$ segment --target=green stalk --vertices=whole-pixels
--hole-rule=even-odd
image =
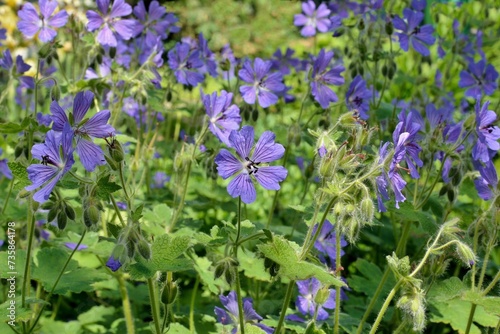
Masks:
[[[341,287],[337,285],[336,290],[336,299],[334,319],[334,334],[338,334],[339,332],[340,314],[340,308],[341,300],[340,302],[341,291]],[[341,266],[341,237],[338,228],[335,229],[336,251],[336,274],[340,273],[342,267]]]
[[[12,180],[10,182],[9,190],[6,198],[5,201],[4,205],[1,212],[2,216],[4,214],[9,201],[9,199],[11,195],[14,183],[15,178],[12,178]]]
[[[286,311],[291,300],[294,287],[295,283],[295,281],[291,280],[288,284],[283,304],[280,314],[280,317],[274,333],[276,334],[280,334],[283,327],[284,320],[286,312]]]
[[[385,301],[373,325],[371,329],[370,334],[375,334],[378,327],[390,303],[399,289],[403,282],[403,280],[402,279],[397,282],[397,283],[391,291]]]
[[[196,296],[200,281],[198,274],[193,288],[192,293],[190,304],[189,323],[189,327],[191,334],[195,334],[196,330],[194,320],[194,312]]]
[[[357,329],[356,334],[361,334],[362,332],[363,326],[366,321],[371,313],[377,301],[388,278],[389,278],[390,270],[387,266],[385,271],[369,304],[359,324]],[[412,225],[408,223],[404,225],[402,234],[397,246],[396,251],[396,255],[400,256],[405,253],[402,251],[404,250],[411,226]]]
[[[116,276],[119,285],[120,295],[121,293],[123,311],[125,319],[127,331],[127,334],[135,334],[134,319],[132,312],[130,300],[128,293],[123,275],[120,274]]]
[[[35,227],[33,207],[33,199],[31,194],[28,199],[28,228],[29,232],[28,239],[28,244],[26,261],[24,271],[23,281],[21,295],[22,293],[22,307],[25,308],[26,304],[26,298],[29,293],[29,285],[31,280],[30,277],[30,267],[32,255],[32,249],[34,234]]]
[[[157,334],[161,334],[161,329],[159,321],[158,304],[157,304],[155,288],[153,280],[150,278],[148,278],[147,281],[149,293],[151,308],[152,317],[154,322],[155,328],[155,330]]]
[[[184,185],[182,190],[181,199],[178,205],[177,209],[174,210],[174,214],[172,219],[168,228],[169,231],[172,231],[183,209],[188,186],[189,182],[192,164],[193,160],[194,160],[197,148],[201,143],[207,132],[209,126],[205,126],[203,131],[195,142],[190,160],[188,162]]]
[[[76,246],[73,250],[60,271],[58,276],[51,290],[48,295],[44,300],[48,302],[52,296],[61,278],[65,271],[67,266],[71,260],[74,254],[78,249],[82,242],[86,234],[87,229],[84,229],[82,234]],[[37,324],[45,307],[47,303],[43,303],[41,308],[37,315],[37,316],[34,322],[31,326],[28,332],[28,334],[32,332]],[[27,262],[30,258],[31,257],[27,257]]]
[[[235,287],[237,295],[238,307],[238,312],[240,328],[240,333],[245,334],[245,324],[243,306],[241,291],[241,287],[238,268],[236,266],[235,271]],[[233,249],[234,257],[237,261],[238,246],[239,240],[241,233],[241,195],[238,199],[237,233]]]

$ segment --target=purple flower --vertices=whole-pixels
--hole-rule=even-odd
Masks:
[[[486,201],[494,197],[494,191],[497,187],[498,182],[498,178],[495,167],[491,159],[489,161],[483,164],[478,161],[473,161],[473,164],[476,170],[479,170],[480,176],[474,180],[475,187],[478,192],[479,197]]]
[[[128,97],[123,100],[123,105],[122,110],[128,115],[134,118],[137,125],[137,127],[148,125],[148,112],[146,106],[138,103],[132,97]],[[156,114],[156,121],[163,121],[164,119],[163,114],[156,112],[152,112],[152,114]]]
[[[468,71],[464,70],[460,72],[459,88],[465,88],[469,87],[465,93],[465,96],[476,98],[477,96],[482,94],[489,95],[493,94],[497,87],[497,80],[499,75],[494,66],[490,64],[486,65],[485,59],[482,59],[476,63],[471,59],[468,66]]]
[[[153,1],[149,4],[149,8],[147,12],[144,2],[142,0],[134,7],[133,12],[140,22],[141,23],[136,24],[135,31],[135,35],[139,35],[140,33],[151,34],[159,36],[163,39],[166,39],[170,33],[176,33],[180,31],[180,28],[174,25],[178,22],[178,18],[173,13],[167,13],[166,8],[160,5],[158,1]]]
[[[121,17],[126,16],[132,13],[132,7],[123,0],[116,0],[114,1],[110,12],[108,13],[110,2],[110,0],[97,0],[97,6],[100,13],[90,10],[86,14],[88,20],[87,29],[91,32],[98,30],[97,41],[103,46],[107,45],[113,47],[117,47],[117,35],[126,40],[128,40],[134,36],[136,21],[132,19],[121,19]]]
[[[400,121],[397,125],[393,133],[393,141],[396,146],[393,162],[394,166],[398,165],[404,158],[412,178],[419,178],[419,174],[416,167],[423,167],[423,162],[418,156],[422,148],[418,145],[417,140],[419,139],[417,134],[422,125],[421,125],[418,113],[410,112],[407,114],[403,111],[398,116]],[[403,133],[408,133],[408,136],[402,136]]]
[[[240,111],[238,107],[234,104],[231,105],[233,94],[222,90],[220,97],[217,97],[217,92],[214,92],[210,95],[205,95],[201,91],[202,100],[205,107],[205,110],[209,118],[209,129],[219,140],[228,146],[231,146],[229,142],[229,135],[232,130],[238,130],[241,122]]]
[[[485,163],[490,160],[490,150],[495,152],[500,149],[500,145],[497,140],[500,139],[500,128],[494,124],[497,118],[496,113],[492,110],[488,110],[490,102],[488,101],[484,103],[482,107],[481,107],[479,98],[475,105],[476,119],[476,127],[477,141],[472,150],[472,156],[474,160],[479,160]]]
[[[152,188],[162,188],[164,187],[166,183],[170,181],[171,177],[166,174],[163,172],[162,172],[159,171],[154,174],[153,181],[150,186]]]
[[[336,267],[334,266],[336,259],[336,249],[337,241],[335,235],[334,225],[329,222],[331,221],[325,220],[321,230],[313,246],[320,252],[320,260],[324,263],[328,262],[332,267]],[[340,246],[343,247],[348,246],[346,241],[342,236],[340,239]],[[313,235],[315,234],[318,227],[317,223],[313,229]],[[343,250],[341,252],[341,256],[345,254]],[[324,255],[327,255],[329,259],[325,258]]]
[[[168,63],[171,69],[175,71],[174,73],[179,83],[195,87],[204,80],[204,76],[199,71],[204,65],[199,55],[199,51],[196,50],[192,51],[190,45],[186,43],[177,43],[175,47],[168,52]]]
[[[107,262],[106,261],[106,265],[111,271],[116,272],[122,265],[122,263],[120,263],[119,259],[114,257],[115,256],[110,256]]]
[[[63,244],[69,249],[73,250],[77,247],[77,243],[71,242],[67,242]],[[89,248],[87,247],[89,246],[82,244],[80,244],[77,249],[77,250],[81,250]]]
[[[319,54],[313,65],[311,86],[312,94],[317,102],[325,109],[329,106],[330,102],[336,102],[338,99],[337,95],[326,85],[342,85],[344,82],[344,78],[339,74],[346,69],[341,65],[336,65],[328,71],[328,67],[334,55],[333,51],[326,52],[322,48]]]
[[[39,15],[34,6],[28,2],[23,4],[22,8],[18,13],[20,20],[17,26],[26,38],[31,38],[40,30],[39,37],[42,42],[50,42],[55,38],[57,33],[53,28],[61,28],[67,23],[68,15],[65,10],[60,11],[56,14],[52,15],[58,4],[56,0],[39,0],[40,11],[41,15]]]
[[[429,122],[432,131],[437,128],[437,127],[450,121],[454,109],[447,108],[446,106],[437,109],[433,103],[429,103],[425,108],[426,116]]]
[[[89,119],[85,117],[93,101],[94,95],[91,91],[85,91],[77,94],[74,99],[72,116],[72,123],[68,118],[65,112],[59,105],[57,101],[53,101],[50,106],[53,120],[53,131],[62,131],[66,124],[71,124],[73,134],[76,140],[76,150],[84,167],[88,171],[93,171],[96,166],[105,164],[104,154],[101,148],[92,142],[92,137],[97,138],[105,138],[111,136],[115,131],[113,127],[107,124],[110,117],[110,110],[102,110]]]
[[[414,11],[406,7],[403,11],[404,20],[397,16],[394,17],[393,22],[394,28],[403,31],[397,33],[401,47],[404,51],[408,51],[410,40],[414,49],[423,56],[429,56],[430,54],[429,50],[426,46],[434,44],[436,38],[431,34],[435,31],[431,24],[420,26],[420,24],[424,17],[423,13]]]
[[[0,28],[0,40],[5,40],[6,38],[6,29],[4,28]],[[1,42],[0,45],[2,45]]]
[[[239,60],[235,57],[233,52],[229,44],[227,44],[221,49],[220,54],[222,61],[220,64],[220,67],[222,71],[222,75],[223,79],[227,81],[233,79],[235,76],[234,72],[236,67],[239,62]]]
[[[425,10],[426,6],[426,0],[412,0],[411,5],[411,6],[414,10],[423,12]]]
[[[209,73],[213,77],[217,77],[217,63],[215,59],[215,54],[209,49],[207,40],[205,40],[201,32],[198,37],[198,42],[197,47],[200,52],[199,55],[203,65],[200,69],[200,73]]]
[[[68,123],[64,127],[62,133],[57,133],[53,130],[47,132],[45,143],[41,144],[35,144],[31,151],[34,158],[41,160],[41,164],[33,164],[27,168],[28,176],[33,183],[24,189],[30,191],[42,187],[33,197],[34,200],[40,203],[47,201],[53,189],[57,183],[70,169],[74,163],[72,143],[73,133]]]
[[[8,179],[12,179],[13,176],[11,171],[7,163],[8,162],[7,159],[1,159],[0,162],[0,173]],[[0,156],[3,152],[3,151],[0,147]]]
[[[15,77],[20,81],[21,87],[26,88],[34,89],[35,85],[34,78],[29,76],[22,76],[22,74],[29,70],[31,66],[25,63],[21,55],[16,56],[16,62],[15,66],[9,49],[5,50],[2,58],[0,58],[0,67],[1,67],[11,72],[11,74]]]
[[[305,37],[314,36],[317,30],[324,33],[328,31],[330,27],[330,20],[328,17],[331,11],[327,7],[324,3],[319,4],[317,10],[314,1],[310,0],[302,3],[302,9],[304,14],[296,14],[294,17],[294,25],[299,27],[304,26],[301,30],[301,35]]]
[[[322,287],[320,281],[314,277],[312,278],[296,282],[300,294],[297,298],[296,302],[296,306],[299,312],[306,316],[309,316],[313,317],[317,311],[316,321],[323,321],[328,319],[329,315],[325,309],[335,309],[336,304],[335,299],[336,293],[335,289],[328,289],[329,296],[324,303],[320,305],[315,301],[317,293]],[[304,320],[299,316],[295,315],[287,317],[290,320],[304,322]]]
[[[227,296],[221,295],[219,297],[221,302],[225,309],[216,306],[214,310],[217,317],[218,321],[224,325],[233,325],[234,327],[231,333],[235,334],[238,332],[239,322],[239,312],[236,291],[230,291]],[[257,326],[268,334],[273,334],[274,329],[258,322],[264,319],[259,315],[256,312],[253,308],[253,303],[251,298],[244,298],[243,301],[244,322]]]
[[[348,90],[346,94],[346,103],[349,109],[359,114],[360,118],[364,120],[368,119],[369,101],[372,96],[372,92],[367,88],[366,83],[360,75],[357,75],[351,83]]]
[[[235,148],[238,158],[223,148],[215,159],[219,175],[225,179],[237,174],[227,186],[228,193],[234,198],[240,196],[243,202],[248,204],[254,202],[256,198],[256,191],[251,176],[253,176],[265,189],[272,190],[280,190],[279,182],[283,181],[287,175],[287,170],[281,166],[266,166],[267,163],[280,159],[284,153],[284,146],[274,143],[275,135],[270,131],[265,131],[258,140],[252,155],[250,155],[254,140],[254,129],[250,126],[244,126],[239,132],[235,130],[231,131],[228,139],[232,147]]]
[[[277,103],[278,99],[277,93],[285,89],[285,86],[282,82],[282,76],[281,72],[269,73],[272,66],[272,61],[265,61],[260,58],[255,58],[253,68],[250,60],[245,61],[242,68],[238,73],[239,78],[243,81],[250,84],[241,86],[239,90],[245,102],[249,104],[254,104],[257,97],[258,99],[258,103],[262,108],[266,108]]]
[[[291,68],[297,69],[299,65],[299,59],[292,57],[295,51],[287,47],[285,54],[282,54],[281,48],[276,51],[273,55],[275,57],[271,60],[272,64],[271,70],[279,70],[283,75],[287,75],[291,73]]]

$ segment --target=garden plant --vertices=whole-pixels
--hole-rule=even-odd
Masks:
[[[500,3],[496,1],[392,0],[275,1],[263,0],[53,0],[25,1],[7,0],[0,8],[0,333],[248,333],[500,333],[500,231],[499,138]]]

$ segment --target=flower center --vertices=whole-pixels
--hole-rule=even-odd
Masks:
[[[258,165],[261,163],[259,162],[255,162],[250,159],[247,157],[245,157],[246,162],[244,165],[249,175],[256,174],[258,170]]]
[[[420,28],[418,25],[417,28],[416,26],[412,32],[412,34],[413,34],[415,35],[420,33]]]

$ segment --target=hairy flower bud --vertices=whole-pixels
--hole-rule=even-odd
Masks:
[[[66,213],[62,210],[58,212],[57,219],[57,224],[59,229],[62,230],[66,227],[67,223],[67,217]]]
[[[50,94],[52,102],[53,101],[59,101],[60,97],[60,90],[58,85],[56,83],[51,89]]]
[[[459,241],[457,241],[457,252],[459,257],[464,263],[467,267],[470,267],[476,263],[476,257],[472,249],[467,245]]]
[[[65,212],[67,216],[70,220],[75,220],[76,216],[74,209],[69,205],[66,202],[65,207]]]
[[[164,286],[161,296],[161,302],[166,305],[170,305],[174,303],[176,298],[178,294],[178,286],[176,282],[167,282]]]
[[[113,137],[108,143],[108,147],[109,153],[111,157],[115,162],[119,163],[123,161],[124,159],[124,154],[123,149],[121,145],[117,139]]]
[[[151,259],[151,248],[149,244],[146,240],[142,239],[137,243],[137,249],[139,253],[144,259],[149,260]]]
[[[322,286],[317,292],[316,296],[315,296],[314,300],[317,305],[324,305],[330,296],[330,289],[326,286]]]
[[[85,226],[90,227],[94,226],[98,224],[100,220],[100,213],[98,208],[94,205],[91,205],[85,209],[84,210],[84,215],[83,215]]]

